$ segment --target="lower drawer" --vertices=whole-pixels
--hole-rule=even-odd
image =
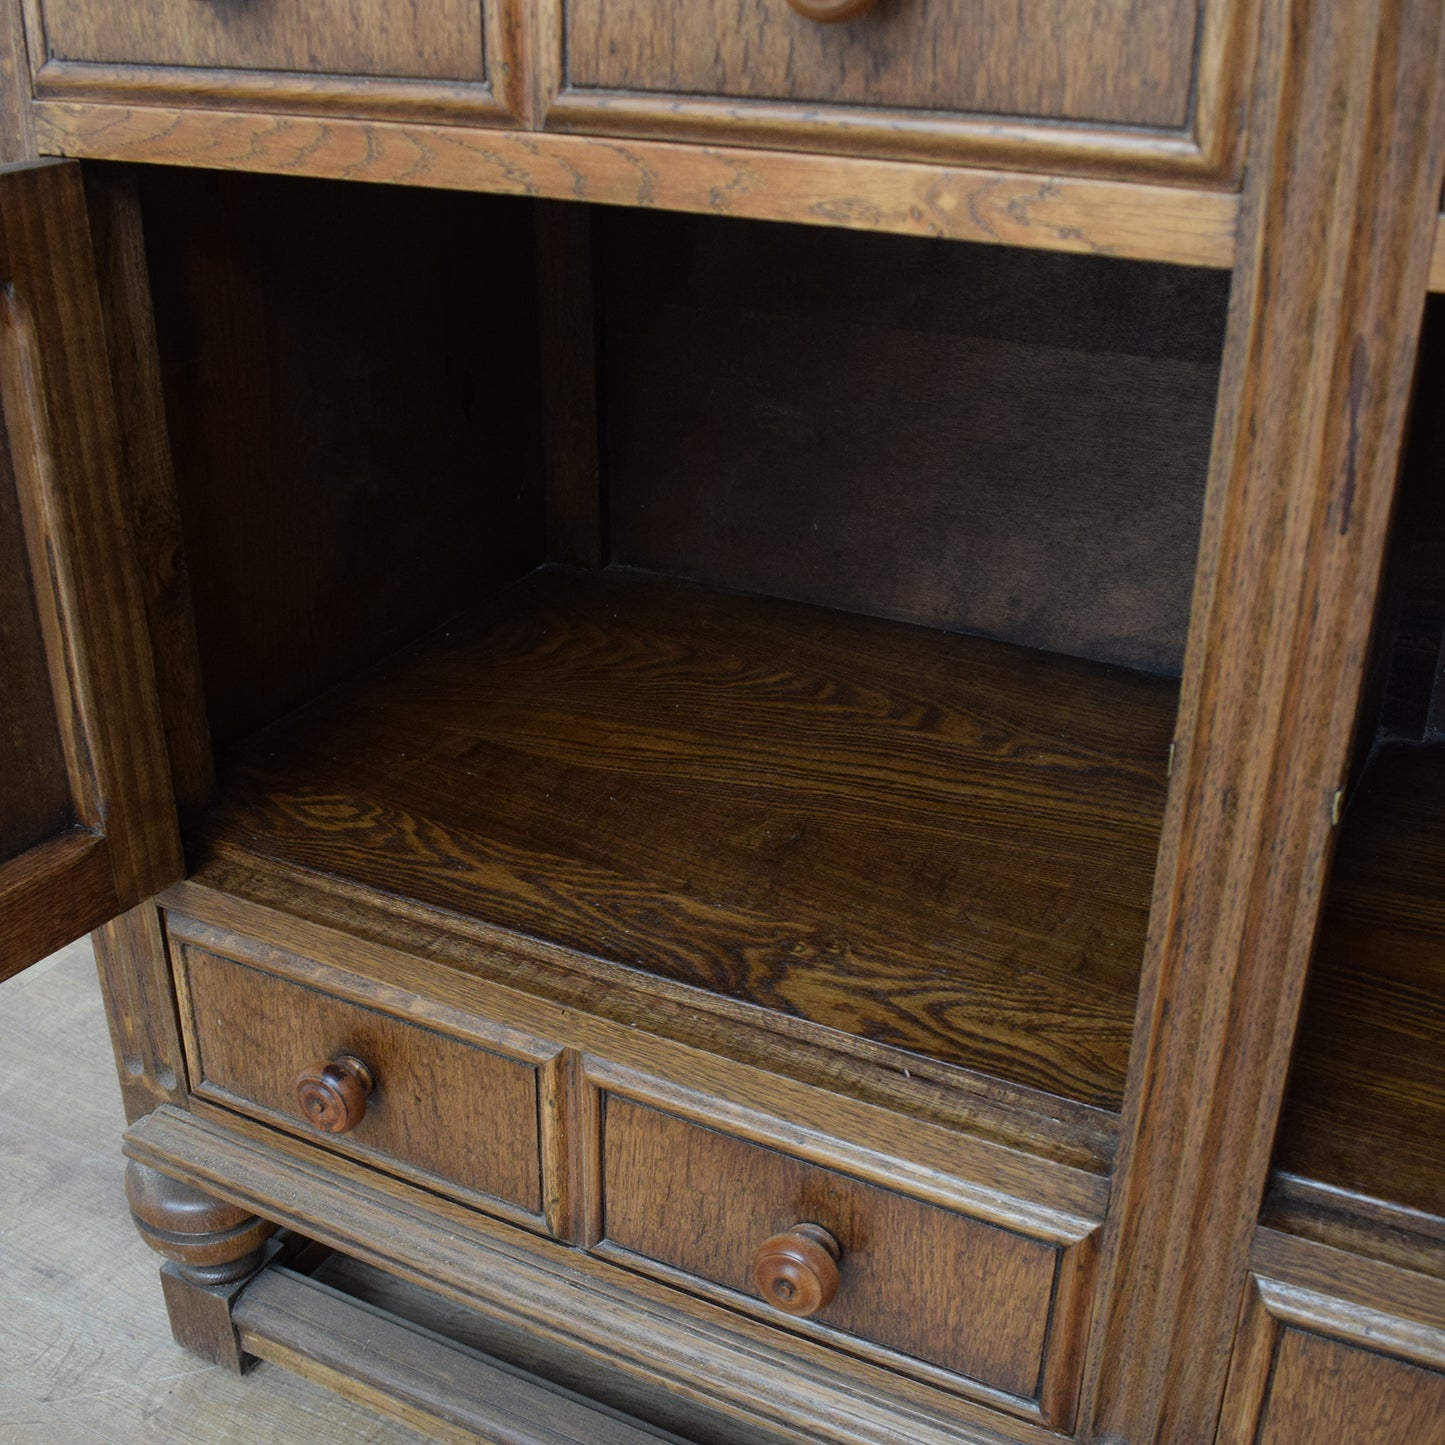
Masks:
[[[421,1000],[265,946],[172,916],[170,927],[194,1094],[507,1216],[545,1228],[542,1125],[552,1094],[544,1075],[560,1050],[451,1010],[443,1026],[425,1026],[405,1016],[422,1008]]]
[[[1063,1425],[1072,1407],[1072,1363],[1083,1327],[1078,1281],[1087,1273],[1088,1240],[1069,1246],[1041,1240],[787,1154],[615,1093],[602,1092],[599,1103],[602,1131],[597,1252],[650,1273],[748,1306],[763,1317],[827,1342],[909,1365],[916,1363],[985,1387],[983,1397],[1010,1396],[1028,1413]]]

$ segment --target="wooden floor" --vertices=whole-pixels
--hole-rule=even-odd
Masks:
[[[128,1445],[132,1442],[246,1442],[250,1445],[398,1444],[426,1439],[272,1366],[261,1364],[241,1380],[175,1347],[166,1323],[154,1256],[133,1232],[123,1197],[120,1137],[124,1122],[89,944],[80,943],[0,986],[0,1445]]]

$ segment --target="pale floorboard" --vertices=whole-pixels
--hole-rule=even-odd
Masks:
[[[119,1140],[124,1121],[90,947],[83,941],[0,986],[0,1445],[131,1445],[135,1442],[270,1445],[412,1445],[425,1437],[273,1366],[261,1364],[239,1379],[180,1350],[170,1339],[157,1274],[158,1260],[133,1232],[124,1201]]]

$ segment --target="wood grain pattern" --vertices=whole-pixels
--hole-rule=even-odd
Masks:
[[[924,166],[752,150],[473,130],[463,127],[288,119],[238,112],[44,102],[33,107],[39,149],[47,154],[322,176],[751,217],[1221,267],[1232,265],[1238,197],[1226,191],[940,165]]]
[[[74,935],[99,926],[116,912],[118,906],[110,848],[106,839],[81,828],[57,834],[0,866],[0,914],[6,923],[0,938],[0,979],[8,978],[71,941]]]
[[[1368,775],[1345,823],[1328,893],[1281,1125],[1275,1168],[1331,1187],[1436,1216],[1445,1216],[1445,892],[1445,748],[1401,749],[1383,755]]]
[[[704,0],[684,6],[660,7],[638,0],[569,0],[565,7],[567,83],[577,89],[792,101],[1085,121],[1179,130],[1187,124],[1200,6],[1178,0],[1131,5],[1121,0],[1026,0],[1020,4],[981,0],[963,10],[945,0],[905,0],[840,25],[820,25],[794,13],[784,0]]]
[[[541,93],[537,109],[549,128],[584,133],[679,139],[951,163],[965,162],[1064,172],[1211,178],[1227,186],[1237,181],[1257,22],[1255,0],[1190,6],[1073,6],[1066,0],[1012,7],[987,0],[959,11],[940,4],[896,3],[822,35],[775,0],[716,0],[704,7],[647,10],[632,0],[620,10],[586,0],[573,12],[567,0],[536,0],[538,41],[530,55]],[[1038,119],[1039,115],[1081,114],[1092,109],[1153,115],[1139,124]],[[1052,17],[1016,44],[1009,38],[1017,26],[1027,29],[1043,9]],[[1173,76],[1143,99],[1137,83],[1162,72]],[[1193,54],[1183,52],[1185,33],[1193,31]]]
[[[290,1271],[271,1267],[249,1285],[232,1312],[242,1346],[257,1357],[284,1366],[423,1431],[435,1439],[463,1445],[640,1445],[674,1439],[641,1424],[604,1413],[517,1371]]]
[[[538,1125],[538,1082],[535,1066],[337,999],[187,945],[182,945],[183,995],[196,1093],[286,1127],[338,1151],[427,1178],[434,1188],[458,1184],[465,1195],[490,1196],[537,1216],[542,1206]],[[295,1078],[313,1061],[347,1053],[363,1059],[376,1081],[362,1119],[345,1135],[320,1134],[297,1106]]]
[[[544,546],[530,217],[514,202],[289,182],[260,177],[147,171],[140,180],[161,366],[210,727],[218,748],[256,729],[542,559]]]
[[[0,416],[0,676],[5,680],[0,692],[0,861],[7,861],[76,823],[68,770],[62,747],[51,681],[13,475],[8,441]]]
[[[30,111],[30,64],[21,4],[12,3],[0,7],[0,164],[9,164],[35,158]]]
[[[1437,222],[1429,276],[1429,288],[1435,292],[1445,292],[1445,215],[1442,215]]]
[[[1119,1097],[1173,707],[1172,684],[957,637],[627,574],[543,572],[358,685],[322,700],[233,769],[203,835],[294,866],[322,871],[750,1003],[1106,1108]]]
[[[1331,841],[1332,801],[1344,778],[1370,630],[1445,164],[1445,15],[1435,3],[1281,0],[1268,6],[1241,239],[1179,732],[1129,1086],[1092,1357],[1096,1384],[1088,1429],[1138,1440],[1194,1440],[1216,1415],[1259,1200],[1264,1186]]]
[[[239,69],[343,75],[479,81],[485,77],[481,0],[439,0],[421,7],[402,0],[316,0],[299,7],[272,0],[243,4],[189,3],[185,0],[136,0],[122,8],[92,5],[85,0],[46,0],[32,8],[32,38],[44,59],[191,68]]]
[[[1445,1374],[1438,1367],[1445,1358],[1445,1331],[1413,1330],[1380,1311],[1350,1306],[1329,1296],[1284,1285],[1267,1276],[1250,1278],[1218,1437],[1224,1445],[1307,1445],[1326,1440],[1379,1442],[1383,1445],[1412,1445],[1445,1441]]]
[[[20,524],[50,679],[50,694],[75,822],[104,836],[104,854],[112,875],[108,904],[94,888],[94,876],[73,900],[43,898],[33,884],[57,863],[54,852],[35,871],[22,855],[5,864],[0,881],[10,900],[0,966],[8,971],[58,947],[181,876],[181,856],[140,592],[129,550],[129,531],[115,480],[120,442],[104,357],[104,330],[78,167],[42,163],[0,173],[0,384]]]
[[[1259,1445],[1298,1445],[1326,1439],[1368,1441],[1375,1445],[1438,1445],[1445,1440],[1445,1376],[1374,1353],[1292,1329],[1281,1332],[1262,1420],[1254,1440]]]
[[[339,1158],[320,1168],[300,1147],[241,1121],[232,1126],[162,1105],[127,1134],[126,1153],[180,1175],[401,1278],[477,1310],[488,1318],[567,1343],[583,1361],[599,1362],[692,1404],[750,1430],[796,1438],[801,1420],[820,1445],[896,1445],[901,1435],[913,1445],[999,1445],[1004,1439],[1036,1445],[1049,1438],[1035,1424],[920,1384],[711,1304],[554,1242],[534,1238]]]
[[[170,961],[159,913],[149,901],[101,926],[92,937],[127,1122],[133,1122],[162,1102],[181,1103],[188,1090],[181,1036],[174,1001]]]
[[[818,1223],[842,1245],[837,1296],[813,1315],[810,1331],[848,1347],[850,1336],[874,1342],[975,1379],[1011,1395],[1031,1400],[1038,1393],[1058,1249],[815,1167],[622,1098],[603,1095],[603,1237],[595,1249],[637,1256],[636,1268],[653,1261],[728,1289],[740,1305],[791,1330],[805,1327],[757,1298],[753,1280],[753,1254],[767,1239],[798,1223]]]
[[[606,468],[613,561],[716,584],[906,620],[1174,675],[1182,668],[1228,289],[1218,273],[759,225],[605,211],[595,218]]]
[[[177,805],[183,811],[201,806],[210,796],[214,779],[190,588],[169,442],[137,177],[118,167],[91,166],[83,177],[120,430],[123,498],[132,526],[131,544],[138,566]]]

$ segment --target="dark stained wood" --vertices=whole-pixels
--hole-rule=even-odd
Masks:
[[[1187,627],[1227,296],[1224,278],[1213,273],[759,225],[603,212],[596,219],[606,466],[614,560],[704,581],[969,632],[1178,675]]]
[[[368,1064],[354,1055],[342,1054],[328,1061],[308,1065],[297,1078],[294,1088],[297,1103],[303,1116],[316,1127],[332,1133],[350,1132],[364,1119],[366,1102],[374,1086],[374,1073]]]
[[[238,5],[227,2],[194,4],[186,0],[139,0],[120,8],[78,0],[42,0],[44,56],[49,59],[388,77],[394,76],[480,81],[484,75],[482,0],[451,0],[419,7],[402,0],[320,0],[300,7],[272,0]]]
[[[1182,129],[1188,115],[1200,7],[1183,0],[1153,0],[1138,6],[1119,0],[1026,0],[1019,4],[982,3],[963,13],[945,0],[914,0],[886,5],[845,25],[822,26],[797,14],[782,0],[703,0],[683,6],[653,6],[638,0],[569,0],[565,7],[567,84],[576,89],[809,102],[1106,122]]]
[[[162,1102],[182,1103],[188,1091],[183,1049],[174,998],[169,955],[158,909],[149,901],[101,926],[91,935],[127,1120],[131,1123]]]
[[[545,571],[270,734],[230,771],[219,806],[204,821],[196,856],[218,843],[332,875],[860,1036],[1107,1108],[1119,1100],[1174,704],[1172,683],[979,641],[632,574]]]
[[[297,1144],[277,1140],[272,1132],[162,1106],[127,1133],[126,1152],[141,1161],[165,1167],[294,1229],[508,1325],[519,1325],[566,1344],[583,1356],[743,1426],[737,1437],[714,1433],[719,1445],[773,1431],[796,1440],[800,1421],[821,1445],[896,1445],[900,1434],[912,1445],[959,1445],[961,1441],[1039,1443],[1039,1426],[960,1396],[947,1397],[898,1373],[787,1334],[776,1325],[755,1320],[543,1238],[529,1237],[427,1192],[338,1158],[321,1166]]]
[[[84,178],[112,383],[116,396],[121,445],[121,487],[132,530],[131,547],[137,562],[177,805],[184,812],[207,802],[213,787],[212,762],[191,595],[166,420],[137,179],[132,169],[100,165],[87,167]]]
[[[1266,1179],[1329,857],[1335,796],[1345,782],[1409,394],[1445,160],[1445,12],[1432,0],[1274,0],[1267,5],[1240,240],[1177,745],[1103,1267],[1084,1416],[1086,1433],[1143,1441],[1193,1441],[1212,1433],[1247,1271],[1247,1253]]]
[[[22,665],[37,624],[49,673],[48,696],[18,699],[18,731],[38,744],[33,763],[15,755],[16,723],[6,721],[8,764],[33,785],[43,804],[20,831],[32,839],[40,818],[92,833],[58,831],[47,841],[0,864],[0,896],[5,902],[5,928],[0,933],[0,973],[8,974],[96,926],[181,876],[181,856],[141,599],[115,476],[120,449],[79,166],[40,163],[0,171],[0,383],[10,474],[0,478],[0,489],[14,491],[8,529],[23,542],[25,562],[0,558],[19,571],[4,583],[6,631]],[[55,740],[62,754],[69,809],[57,809]],[[19,687],[38,688],[32,641],[29,668],[20,667]],[[0,834],[0,857],[17,846],[20,838]]]
[[[841,1245],[838,1290],[831,1303],[820,1304],[809,1322],[845,1347],[854,1336],[969,1376],[1008,1394],[1029,1400],[1038,1392],[1059,1250],[1054,1247],[801,1162],[616,1096],[603,1096],[603,1167],[604,1233],[598,1249],[624,1252],[717,1285],[743,1297],[763,1316],[795,1329],[797,1323],[755,1296],[753,1256],[763,1242],[800,1220],[822,1225]]]
[[[250,732],[537,562],[544,554],[531,223],[527,207],[508,202],[249,177],[146,172],[141,191],[178,492],[212,732],[218,746]]]
[[[541,201],[535,207],[537,239],[537,301],[543,441],[546,477],[547,553],[549,561],[572,566],[598,566],[606,557],[599,463],[597,368],[592,269],[592,209],[576,203]]]
[[[757,1248],[751,1262],[752,1282],[757,1295],[785,1314],[807,1318],[830,1304],[836,1295],[839,1281],[838,1262],[842,1249],[835,1237],[820,1225],[804,1222],[771,1236]]]
[[[511,1367],[293,1272],[271,1267],[255,1279],[233,1308],[233,1316],[242,1346],[251,1354],[296,1371],[417,1428],[431,1438],[455,1442],[494,1441],[510,1445],[641,1445],[665,1440],[684,1445],[674,1437],[595,1408]]]
[[[1365,1350],[1293,1329],[1281,1331],[1262,1418],[1254,1445],[1307,1445],[1326,1440],[1370,1442],[1374,1445],[1441,1445],[1445,1440],[1445,1375]]]
[[[0,861],[8,861],[48,838],[75,825],[76,818],[61,741],[12,470],[9,445],[0,416],[0,680]]]
[[[1384,754],[1367,775],[1343,826],[1300,1026],[1300,1036],[1283,1113],[1275,1168],[1344,1191],[1445,1218],[1445,748],[1395,748]]]
[[[434,1188],[460,1188],[466,1198],[498,1199],[534,1216],[542,1210],[538,1124],[538,1083],[535,1065],[480,1048],[473,1044],[325,994],[185,944],[180,953],[194,1092],[382,1166],[418,1174]],[[297,1098],[296,1080],[313,1058],[346,1054],[365,1060],[375,1083],[360,1118],[342,1135],[319,1129]]]

